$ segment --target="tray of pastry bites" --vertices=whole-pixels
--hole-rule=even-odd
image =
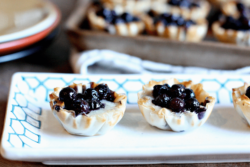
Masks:
[[[233,1],[207,0],[139,0],[100,0],[96,1],[86,0],[79,0],[74,11],[67,22],[67,33],[71,42],[79,51],[91,49],[109,49],[133,55],[143,59],[183,66],[196,66],[219,69],[234,69],[250,65],[249,52],[250,39],[249,30],[250,30],[248,1]]]

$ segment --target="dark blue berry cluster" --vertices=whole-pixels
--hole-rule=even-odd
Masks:
[[[227,29],[240,30],[245,31],[250,30],[250,22],[248,14],[249,13],[249,9],[245,7],[242,3],[238,2],[236,5],[237,8],[240,13],[240,17],[237,19],[234,18],[230,16],[227,16],[223,24],[222,23],[222,28]]]
[[[167,84],[163,84],[165,85],[155,85],[153,89],[153,93],[154,100],[152,100],[152,103],[159,106],[170,109],[174,112],[184,112],[188,110],[192,112],[200,113],[201,116],[203,111],[203,114],[206,110],[205,106],[208,101],[203,102],[205,103],[200,104],[196,98],[194,93],[192,89],[186,88],[183,85],[179,84],[175,84],[171,87]]]
[[[186,20],[182,17],[177,15],[173,15],[168,13],[164,13],[155,18],[155,23],[161,22],[166,26],[171,26],[169,25],[176,26],[182,26],[186,28],[190,27],[192,25],[197,24],[194,21],[190,20]]]
[[[188,8],[197,7],[201,6],[196,2],[191,0],[170,0],[167,2],[169,5],[183,7]]]
[[[76,116],[80,114],[87,114],[92,110],[96,110],[100,108],[104,108],[106,106],[99,100],[105,100],[113,102],[115,98],[114,91],[110,90],[108,86],[103,84],[100,84],[94,88],[89,88],[83,91],[83,93],[79,93],[74,89],[70,87],[66,87],[61,90],[59,94],[59,100],[64,102],[65,106],[65,109],[70,110],[74,110]]]
[[[246,17],[243,15],[242,15],[237,19],[236,19],[230,16],[227,16],[224,23],[222,24],[222,28],[227,29],[240,30],[245,31],[250,30],[250,20]]]
[[[250,86],[249,86],[246,91],[246,94],[245,94],[249,99],[250,97]]]
[[[128,13],[126,13],[126,12],[121,15],[117,15],[115,11],[114,10],[110,10],[105,8],[100,8],[102,9],[98,10],[96,14],[99,16],[104,18],[108,23],[112,24],[127,23],[132,22],[136,22],[140,20],[139,18]]]

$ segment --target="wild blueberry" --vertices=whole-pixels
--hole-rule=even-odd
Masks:
[[[115,98],[115,92],[111,91],[107,94],[107,96],[106,100],[112,102],[114,102]]]
[[[241,2],[237,2],[236,5],[238,11],[242,13],[245,11],[245,8],[244,4],[240,3]]]
[[[185,91],[186,95],[185,99],[194,98],[195,98],[195,95],[192,89],[186,88]]]
[[[163,84],[165,85],[155,85],[153,89],[153,97],[155,98],[160,95],[163,94],[167,94],[170,88],[171,87],[167,84]]]
[[[74,100],[76,96],[76,92],[73,88],[67,87],[65,88],[64,88],[60,91],[59,96],[59,100],[66,102]]]
[[[192,112],[196,110],[200,105],[197,99],[193,98],[190,98],[186,100],[185,103],[185,108],[188,110],[192,111]]]
[[[185,87],[183,85],[179,84],[175,84],[174,86],[173,84],[170,90],[170,93],[171,97],[177,97],[184,98],[185,96],[184,95]]]
[[[99,12],[98,10],[96,14],[99,16],[103,17],[106,21],[111,22],[116,15],[115,11],[104,8],[100,9]]]
[[[73,103],[75,114],[76,116],[80,114],[88,114],[89,112],[89,108],[90,110],[89,104],[87,103],[88,102],[82,99],[79,99],[73,102],[75,103]]]
[[[169,105],[170,109],[174,112],[179,112],[184,110],[185,104],[184,100],[181,99],[177,97],[172,99],[171,98]]]
[[[80,99],[84,100],[84,95],[79,93],[77,94],[75,99],[77,100]]]
[[[60,106],[55,106],[55,110],[58,111],[60,110]]]
[[[114,24],[120,24],[125,23],[125,19],[124,21],[121,17],[116,17],[112,19],[111,23]]]
[[[246,95],[249,99],[250,97],[250,85],[246,90]]]
[[[132,15],[126,12],[122,14],[121,17],[121,18],[127,22],[132,22],[134,18]]]
[[[110,93],[110,90],[108,86],[103,84],[99,84],[99,85],[95,87],[95,89],[99,95],[99,99],[102,100],[103,99],[107,99],[108,93]]]
[[[162,94],[160,95],[156,98],[156,99],[152,101],[153,103],[153,104],[163,107],[167,108],[168,106],[169,100],[170,102],[171,97],[166,94]]]
[[[99,98],[98,92],[94,89],[90,88],[86,89],[83,95],[84,95],[84,99],[90,101],[94,100],[98,100]]]

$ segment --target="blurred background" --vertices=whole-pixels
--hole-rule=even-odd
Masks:
[[[129,73],[199,73],[203,74],[214,73],[250,73],[249,67],[250,62],[249,55],[250,51],[249,46],[250,38],[246,31],[250,29],[249,12],[249,0],[238,1],[208,0],[145,0],[141,1],[129,0],[47,0],[0,0],[0,85],[0,105],[5,107],[11,76],[16,72],[45,72],[90,74],[95,73],[107,74],[116,73],[120,74]],[[215,23],[221,25],[213,29]]]
[[[0,92],[2,100],[6,101],[6,98],[8,93],[10,80],[13,73],[21,71],[32,72],[58,72],[67,73],[72,72],[68,61],[70,53],[70,45],[64,30],[65,22],[69,15],[73,10],[75,6],[75,0],[66,1],[56,0],[51,0],[52,3],[56,5],[56,9],[60,10],[58,18],[60,22],[56,23],[56,26],[46,34],[44,38],[50,37],[43,42],[39,43],[40,38],[36,43],[38,44],[36,49],[36,45],[33,52],[32,47],[30,53],[29,50],[25,53],[19,53],[18,51],[13,53],[12,50],[8,51],[7,54],[3,53],[1,54],[0,59],[2,62],[0,65],[0,73],[1,77],[0,84]],[[14,59],[28,55],[31,53],[31,56],[15,60],[11,60]],[[16,2],[20,4],[21,1],[10,0],[15,4]],[[1,0],[2,3],[6,1]],[[29,48],[29,46],[24,48]]]

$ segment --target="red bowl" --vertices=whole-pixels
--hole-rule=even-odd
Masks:
[[[54,5],[53,5],[57,13],[57,17],[55,21],[51,26],[44,30],[34,35],[29,36],[25,38],[20,39],[8,42],[2,43],[0,45],[0,55],[9,54],[7,53],[15,52],[33,44],[43,39],[44,38],[57,27],[59,23],[61,18],[61,14],[58,8]]]

